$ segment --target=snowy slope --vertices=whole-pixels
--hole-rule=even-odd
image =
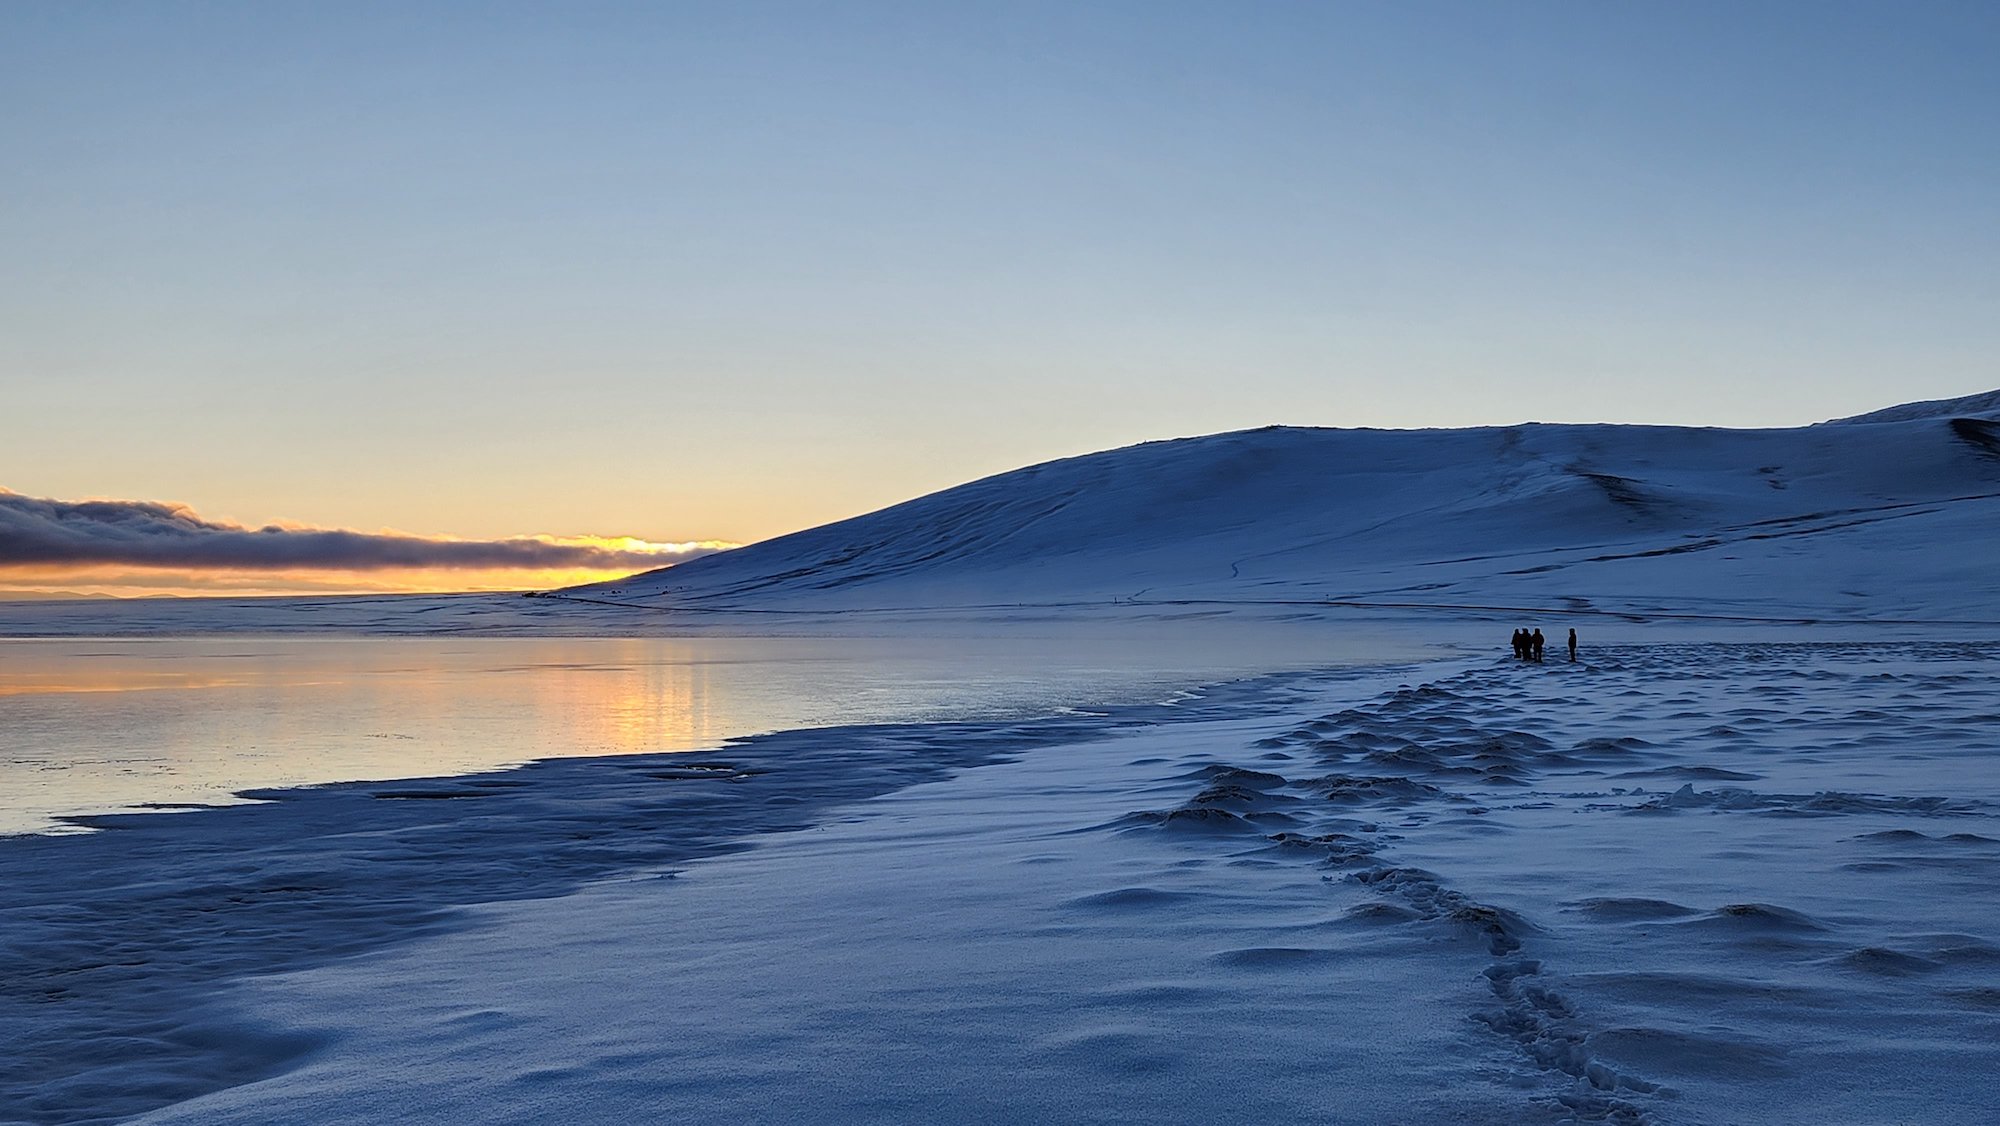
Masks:
[[[1992,391],[1951,399],[1912,402],[1832,421],[1822,425],[1836,425],[1906,421],[1929,418],[1971,417],[1990,421],[2000,418],[2000,388]]]
[[[1829,425],[1771,430],[1544,424],[1453,430],[1387,431],[1279,427],[1154,443],[1047,463],[991,477],[852,519],[567,595],[650,606],[848,608],[971,606],[1031,602],[1338,600],[1427,605],[1532,605],[1638,613],[1705,613],[1874,619],[2000,619],[2000,581],[1986,559],[2000,543],[2000,392],[1942,403],[1913,404]]]

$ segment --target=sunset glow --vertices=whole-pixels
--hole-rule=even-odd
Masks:
[[[416,535],[391,529],[369,532],[315,526],[295,521],[272,521],[255,527],[206,517],[184,504],[97,498],[77,501],[30,497],[0,487],[0,597],[216,595],[240,596],[522,590],[604,581],[675,564],[739,545],[719,540],[667,542],[628,536],[516,536],[491,540]]]
[[[195,573],[108,567],[61,568],[0,568],[0,599],[28,597],[164,597],[227,596],[250,597],[352,594],[401,594],[540,590],[613,580],[653,568],[639,567],[612,569],[568,568],[511,570],[493,569],[326,570],[322,569],[224,570]],[[677,559],[664,555],[658,567],[671,565]]]

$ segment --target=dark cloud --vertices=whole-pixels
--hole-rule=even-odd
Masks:
[[[270,526],[255,529],[205,520],[186,506],[138,501],[100,500],[71,502],[29,497],[0,488],[0,566],[120,564],[147,567],[270,570],[297,569],[377,570],[403,568],[638,569],[682,561],[729,546],[716,543],[649,545],[653,550],[634,550],[624,543],[534,538],[470,541],[340,530]]]

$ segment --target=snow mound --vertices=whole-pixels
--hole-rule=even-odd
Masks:
[[[1873,425],[1754,430],[1558,424],[1419,431],[1278,427],[1159,442],[1050,462],[971,482],[876,512],[608,584],[570,589],[562,597],[687,611],[987,608],[1026,605],[1362,604],[1412,608],[1558,607],[1578,612],[1881,620],[2000,620],[2000,587],[1981,558],[2000,524],[2000,424],[1958,409],[2000,402],[1999,393],[1877,412]]]

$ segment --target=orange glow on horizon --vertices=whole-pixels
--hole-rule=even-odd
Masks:
[[[636,551],[667,549],[656,567],[586,568],[420,568],[357,570],[308,568],[184,570],[104,565],[57,567],[0,567],[0,601],[74,596],[128,598],[159,597],[243,597],[469,593],[544,590],[616,580],[681,562],[678,554],[668,554],[676,545],[660,545],[630,538],[593,540],[611,550]],[[704,543],[700,547],[736,546]]]

